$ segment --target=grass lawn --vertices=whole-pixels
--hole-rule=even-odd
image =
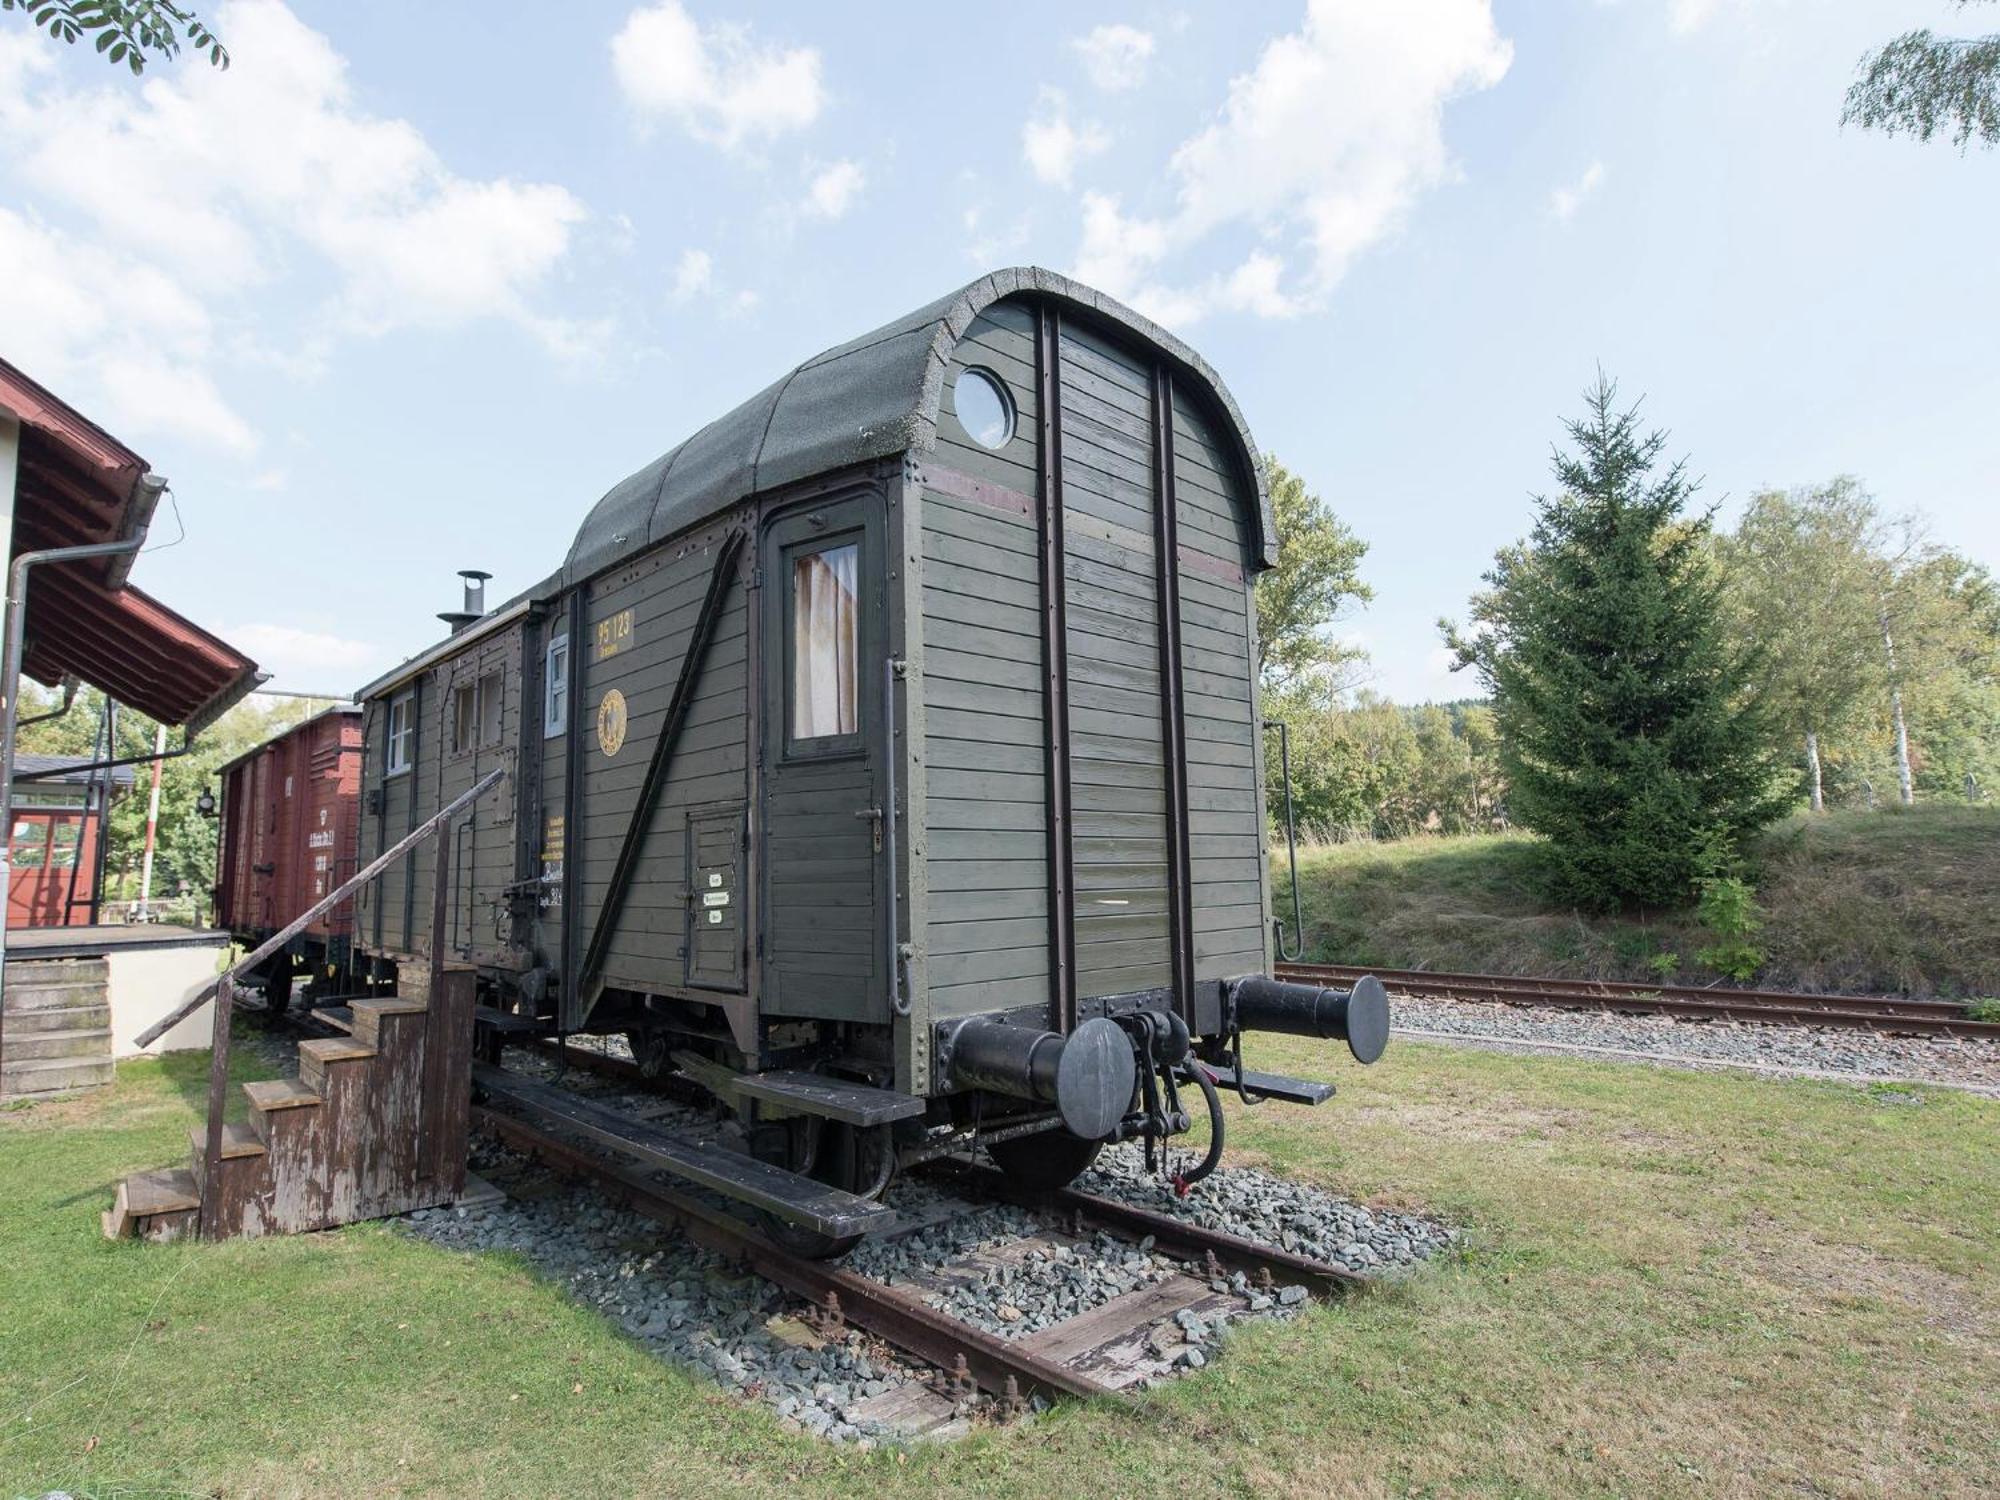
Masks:
[[[1216,1367],[1126,1408],[1080,1405],[946,1448],[860,1454],[785,1433],[771,1417],[655,1361],[509,1258],[456,1255],[369,1225],[318,1236],[202,1247],[104,1243],[96,1223],[117,1175],[179,1157],[205,1082],[202,1055],[124,1066],[112,1092],[0,1114],[0,1495],[476,1493],[480,1494],[1091,1495],[1992,1495],[2000,1482],[2000,1103],[1939,1091],[1892,1092],[1406,1046],[1369,1072],[1341,1067],[1341,1097],[1312,1113],[1270,1104],[1234,1121],[1239,1153],[1369,1200],[1443,1211],[1468,1231],[1464,1253],[1403,1285],[1238,1335]],[[1262,1040],[1253,1063],[1310,1072],[1308,1045]]]
[[[1748,854],[1767,925],[1755,940],[1767,954],[1757,982],[1777,986],[1971,997],[2000,995],[2000,924],[1993,919],[1994,891],[2000,888],[2000,807],[1940,806],[1795,816],[1762,833]],[[1678,959],[1667,981],[1706,983],[1718,977],[1694,958],[1712,940],[1685,911],[1597,918],[1547,907],[1534,890],[1535,839],[1519,834],[1422,838],[1302,848],[1300,862],[1309,960],[1436,970],[1657,980],[1663,975],[1650,961],[1664,952]],[[1274,866],[1274,911],[1289,918],[1291,900],[1280,839]]]

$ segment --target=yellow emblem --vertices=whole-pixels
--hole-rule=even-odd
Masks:
[[[606,692],[600,703],[596,720],[597,734],[601,750],[607,757],[615,756],[624,744],[627,732],[628,716],[626,701],[621,691],[615,688]]]

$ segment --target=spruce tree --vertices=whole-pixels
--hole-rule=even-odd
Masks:
[[[1478,667],[1493,695],[1511,820],[1545,836],[1543,868],[1551,897],[1588,908],[1683,904],[1745,834],[1783,813],[1797,793],[1750,689],[1752,664],[1726,633],[1718,581],[1707,558],[1708,514],[1687,515],[1696,486],[1680,461],[1655,474],[1667,435],[1641,432],[1637,409],[1615,411],[1616,387],[1600,372],[1582,420],[1564,423],[1574,451],[1552,454],[1558,494],[1535,499],[1536,520],[1529,542],[1502,551],[1473,606],[1473,626],[1446,632],[1464,664]]]

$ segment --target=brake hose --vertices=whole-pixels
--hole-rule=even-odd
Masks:
[[[1212,1075],[1207,1068],[1190,1058],[1187,1068],[1188,1076],[1201,1091],[1207,1104],[1210,1120],[1210,1138],[1206,1155],[1193,1169],[1175,1175],[1172,1184],[1177,1197],[1185,1197],[1193,1186],[1211,1174],[1219,1164],[1223,1153],[1225,1131],[1221,1100]]]

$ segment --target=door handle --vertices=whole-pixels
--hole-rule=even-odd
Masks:
[[[857,819],[869,819],[872,824],[871,831],[872,851],[879,854],[882,849],[882,828],[883,810],[879,805],[854,810],[852,815]]]

